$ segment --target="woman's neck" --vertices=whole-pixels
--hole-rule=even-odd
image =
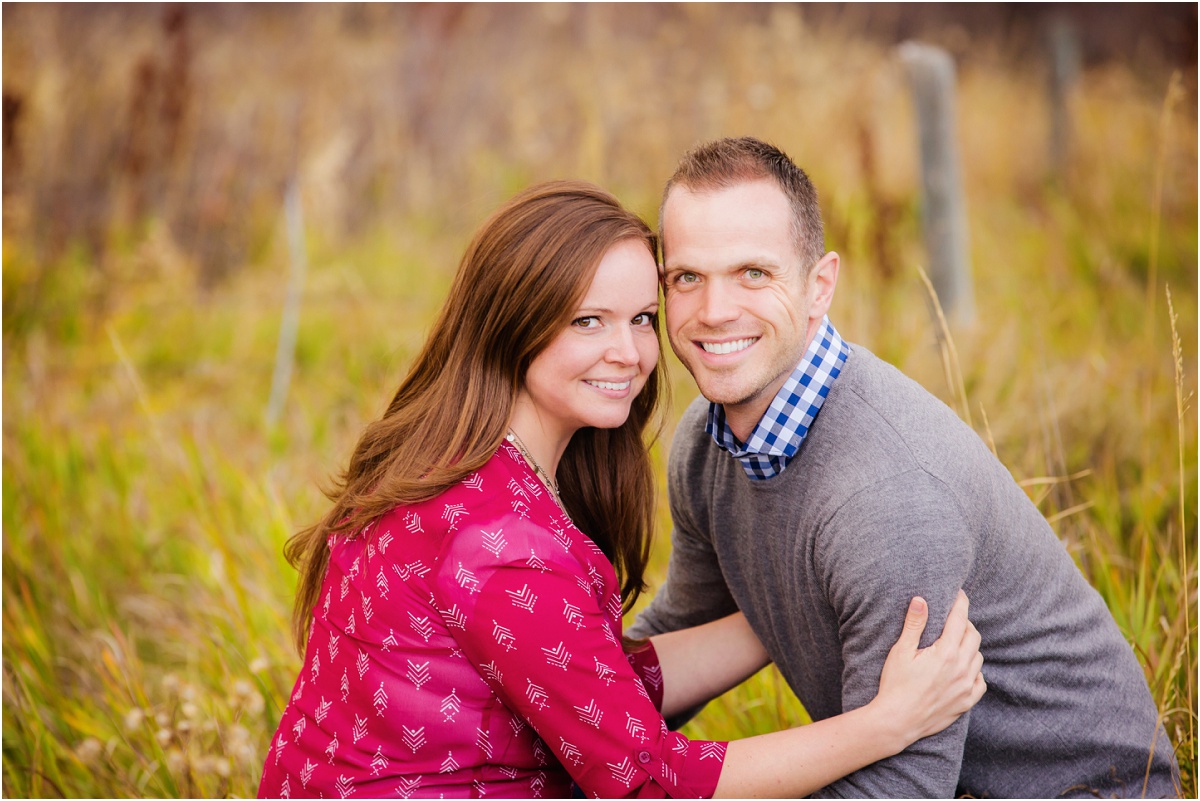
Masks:
[[[552,483],[557,484],[557,467],[574,431],[562,432],[544,424],[537,408],[524,397],[519,397],[509,421],[509,430],[515,434],[522,449],[537,468],[541,468]]]

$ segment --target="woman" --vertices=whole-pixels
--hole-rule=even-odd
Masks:
[[[916,651],[925,607],[915,599],[903,636],[883,669],[880,695],[868,706],[827,721],[730,743],[691,741],[666,729],[662,715],[685,710],[733,686],[766,664],[767,656],[741,614],[638,644],[622,640],[621,618],[642,591],[654,511],[654,482],[643,435],[659,401],[658,280],[652,231],[608,194],[586,183],[557,182],[530,188],[507,203],[486,222],[466,250],[440,319],[384,415],[365,429],[324,519],[289,542],[288,557],[301,571],[293,624],[305,661],[266,760],[259,795],[566,796],[573,781],[589,796],[803,795],[946,726],[983,694],[978,640],[960,599],[937,645]]]

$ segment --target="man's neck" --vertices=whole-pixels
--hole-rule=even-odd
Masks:
[[[723,405],[727,425],[739,442],[745,444],[769,408],[772,402],[796,367],[803,361],[820,326],[823,318],[814,320],[810,320],[804,344],[800,351],[800,355],[795,364],[756,395],[737,405]]]

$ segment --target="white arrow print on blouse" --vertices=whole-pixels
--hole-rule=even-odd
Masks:
[[[626,788],[630,787],[631,782],[635,774],[635,770],[628,758],[624,758],[620,763],[616,764],[610,763],[606,763],[614,779],[623,783]]]
[[[459,610],[456,604],[452,604],[450,608],[444,610],[433,604],[443,619],[444,624],[449,628],[456,628],[461,630],[465,630],[466,617],[464,613]]]
[[[452,532],[457,529],[459,518],[467,514],[464,504],[447,504],[444,508],[442,518],[449,523],[448,530]]]
[[[457,571],[455,575],[455,579],[463,589],[467,590],[471,593],[479,593],[478,585],[479,583],[474,573],[468,569],[464,568],[461,562],[459,562]]]
[[[275,764],[278,765],[282,753],[286,744],[282,732],[278,733],[275,743]]]
[[[442,762],[441,766],[440,773],[449,773],[457,770],[459,766],[457,762],[453,757],[452,752],[448,752],[447,758]]]
[[[373,614],[373,610],[371,598],[372,597],[364,595],[362,599],[362,609],[365,622],[369,625]]]
[[[280,792],[280,797],[285,799],[290,798],[290,784],[289,780],[287,776],[285,776]]]
[[[585,620],[579,608],[567,601],[564,601],[565,604],[563,614],[568,623],[574,625],[577,630],[581,628],[584,624]]]
[[[345,629],[346,633],[353,635],[355,632],[356,627],[354,611],[352,609],[349,614],[348,620]]]
[[[495,532],[489,532],[481,530],[483,547],[497,557],[499,557],[506,546],[507,542],[502,533],[502,529],[499,529]]]
[[[386,554],[387,547],[391,542],[393,538],[389,531],[384,531],[378,539],[378,547],[381,554]]]
[[[388,697],[385,691],[383,682],[381,680],[379,687],[373,697],[373,703],[377,712],[377,716],[383,716],[383,712],[386,708],[388,703]]]
[[[502,676],[493,659],[493,661],[480,666],[484,676],[489,680],[502,685],[503,681]]]
[[[425,729],[423,726],[415,729],[410,729],[406,726],[402,726],[404,743],[414,755],[426,742],[426,738],[424,733]]]
[[[611,685],[615,679],[615,671],[610,667],[599,661],[598,657],[595,657],[596,669],[597,677],[608,685]]]
[[[569,551],[572,541],[570,537],[562,527],[552,526],[552,530],[555,540],[565,551]]]
[[[411,511],[407,511],[404,517],[404,525],[409,532],[414,534],[423,533],[423,527],[419,515]]]
[[[530,590],[527,584],[517,591],[509,590],[504,591],[510,598],[513,605],[520,609],[523,609],[532,613],[537,599],[536,595]]]
[[[544,710],[548,704],[549,697],[542,687],[533,683],[527,678],[527,683],[526,696],[530,703],[539,707],[539,709]]]
[[[626,726],[627,731],[633,738],[637,738],[641,743],[645,743],[647,738],[644,726],[640,720],[631,716],[630,713],[626,712],[627,721]]]
[[[498,644],[506,648],[506,651],[511,651],[515,646],[515,638],[509,629],[494,621],[493,636]]]
[[[536,498],[540,498],[542,494],[542,486],[540,480],[532,476],[527,475],[522,478],[522,481],[528,491]]]
[[[335,660],[339,649],[339,644],[340,636],[336,634],[331,634],[327,644],[327,648],[331,664]]]
[[[561,747],[561,751],[564,761],[569,761],[576,766],[580,765],[582,761],[582,755],[578,748],[573,744],[560,737]]]
[[[549,572],[549,569],[542,559],[531,549],[531,556],[525,563],[530,567],[545,572]]]
[[[358,716],[356,713],[354,716],[354,724],[352,730],[352,735],[353,741],[356,745],[368,732],[367,727],[367,718]],[[407,734],[407,727],[405,731]]]
[[[318,678],[320,670],[320,656],[319,652],[315,652],[311,666],[311,674],[314,681]]]
[[[526,501],[530,500],[530,497],[523,486],[514,479],[510,479],[507,486],[508,490],[513,493],[513,495]]]
[[[402,777],[398,779],[398,784],[396,791],[401,798],[409,798],[414,790],[420,785],[421,777],[418,776],[411,779],[407,779]]]
[[[511,503],[513,511],[523,518],[528,518],[528,512],[529,508],[522,500],[516,500]]]
[[[332,706],[333,705],[322,696],[321,701],[315,712],[315,719],[318,724],[322,723],[324,719],[328,714]]]
[[[476,745],[489,761],[492,757],[492,746],[487,732],[477,726],[477,731],[478,735],[476,741]]]
[[[533,778],[531,781],[530,786],[533,791],[533,796],[537,798],[541,797],[541,792],[545,785],[546,778],[543,772],[539,771]]]
[[[350,578],[352,579],[357,577],[360,571],[360,565],[361,557],[356,557],[353,562],[351,567],[348,573]]]
[[[369,659],[365,652],[360,651],[356,661],[356,671],[359,679],[362,679],[369,665]]]
[[[374,755],[370,764],[373,775],[377,775],[388,766],[389,762],[382,753],[382,746],[380,745]]]
[[[375,583],[377,590],[382,598],[386,599],[388,596],[389,584],[385,573],[382,568],[378,571]]]
[[[586,707],[574,706],[580,720],[598,729],[603,716],[603,711],[599,708],[594,699],[591,699]]]
[[[561,668],[565,671],[572,656],[565,648],[561,641],[554,649],[543,648],[541,649],[546,656],[547,663],[553,666]]]
[[[482,492],[483,480],[481,476],[476,472],[469,475],[463,481],[464,486],[470,489]]]
[[[655,665],[644,668],[643,672],[644,680],[657,690],[661,689],[663,682],[661,666]]]
[[[410,622],[410,626],[417,635],[421,636],[423,640],[427,643],[434,630],[427,616],[418,617],[411,612],[407,612]]]
[[[339,795],[343,799],[348,798],[352,790],[352,783],[350,778],[340,774],[335,783],[335,788]]]
[[[332,590],[330,588],[326,593],[323,605],[322,617],[327,620],[330,607]]]
[[[337,735],[336,731],[324,752],[327,754],[329,764],[333,764],[333,758],[339,745]]]
[[[448,722],[453,720],[460,708],[461,704],[456,694],[456,689],[452,688],[451,693],[443,699],[440,708],[444,716],[444,720]]]
[[[414,683],[418,691],[422,689],[423,684],[430,680],[429,661],[418,665],[411,660],[407,660],[408,665],[407,678]]]
[[[725,744],[718,742],[706,742],[701,744],[701,761],[710,758],[719,760],[723,760],[725,753]]]
[[[306,759],[306,763],[300,772],[300,776],[302,784],[305,788],[310,780],[316,765],[309,760]]]
[[[339,685],[339,688],[341,692],[341,699],[343,703],[347,703],[350,688],[347,669],[344,669]]]

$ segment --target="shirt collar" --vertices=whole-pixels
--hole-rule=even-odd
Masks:
[[[779,390],[745,444],[739,442],[727,423],[724,408],[719,404],[710,404],[706,430],[721,447],[739,460],[751,480],[771,478],[780,473],[799,449],[850,352],[849,348],[826,316],[800,362]]]

